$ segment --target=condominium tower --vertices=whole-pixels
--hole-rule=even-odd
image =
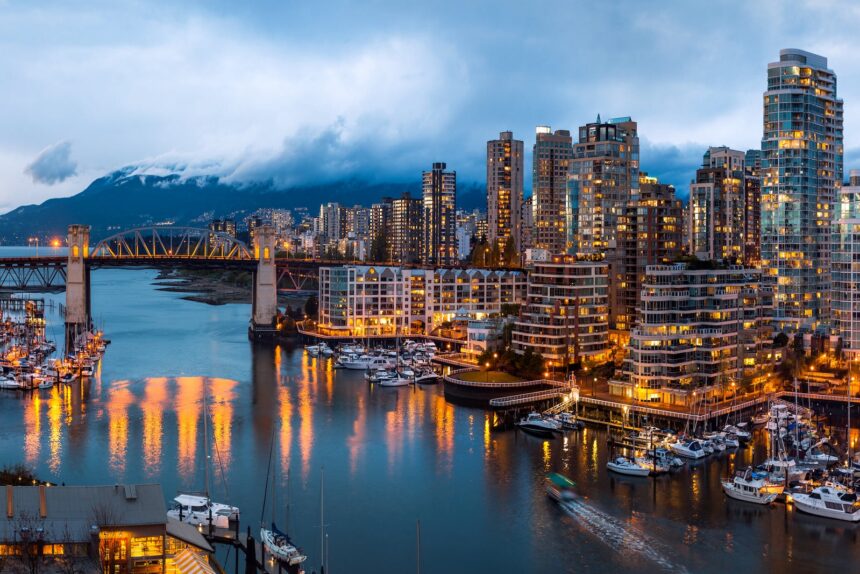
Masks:
[[[421,239],[421,263],[433,265],[450,265],[457,261],[456,224],[455,216],[456,206],[456,171],[446,171],[446,164],[442,162],[435,162],[430,171],[423,172],[423,215]]]
[[[490,244],[497,243],[499,251],[503,253],[507,240],[513,240],[518,252],[521,248],[521,205],[523,201],[523,178],[524,152],[523,141],[514,139],[511,131],[500,132],[499,139],[487,141],[487,219],[488,223],[487,238]]]
[[[856,264],[860,259],[860,171],[852,169],[848,185],[841,188],[835,207],[835,221],[833,236],[831,268],[832,290],[832,319],[835,332],[842,340],[843,351],[851,358],[856,358],[860,352],[860,270]]]
[[[726,261],[738,262],[744,260],[745,237],[746,195],[745,182],[745,153],[722,146],[709,148],[704,154],[702,166],[696,172],[695,180],[690,184],[689,209],[690,253],[702,260]]]
[[[533,186],[532,200],[533,220],[532,247],[547,250],[552,254],[560,254],[565,252],[567,239],[566,224],[566,193],[568,173],[572,154],[572,139],[568,130],[557,130],[553,133],[549,126],[538,126],[536,130],[536,139],[533,150]]]
[[[779,61],[768,64],[768,83],[764,98],[762,153],[762,268],[766,270],[764,279],[775,287],[774,320],[776,328],[792,330],[816,327],[829,318],[831,208],[842,182],[843,168],[843,102],[837,96],[836,74],[827,67],[827,58],[797,49],[781,49]]]

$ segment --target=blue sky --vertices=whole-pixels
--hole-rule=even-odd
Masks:
[[[761,135],[761,102],[767,63],[777,59],[780,48],[794,47],[824,54],[838,76],[840,96],[845,100],[846,171],[860,162],[860,124],[852,112],[853,101],[860,101],[856,31],[860,26],[860,9],[846,2],[698,1],[689,0],[657,2],[497,1],[238,2],[213,0],[197,2],[124,1],[36,2],[0,0],[0,76],[4,80],[0,129],[0,210],[79,192],[94,178],[126,164],[140,165],[153,172],[180,166],[188,173],[213,173],[238,181],[273,178],[282,185],[355,176],[381,181],[412,180],[433,161],[445,161],[466,181],[484,181],[485,141],[510,128],[530,149],[536,124],[572,129],[597,117],[632,116],[640,125],[642,168],[684,191],[707,145],[728,145],[742,150],[758,146]]]

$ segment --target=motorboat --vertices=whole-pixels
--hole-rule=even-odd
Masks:
[[[260,533],[261,540],[267,551],[278,560],[290,565],[297,565],[303,563],[307,558],[291,541],[288,535],[277,528],[273,522],[271,529],[261,528]]]
[[[749,441],[751,437],[751,433],[747,430],[735,425],[727,425],[723,428],[723,432],[728,433],[734,434],[741,442],[745,442]]]
[[[724,433],[723,440],[727,448],[739,448],[740,444],[739,438],[733,433]]]
[[[578,420],[574,414],[567,412],[563,412],[555,415],[554,419],[561,424],[562,428],[568,430],[580,430],[584,427],[584,423]]]
[[[306,345],[305,348],[309,355],[316,357],[320,354],[320,347],[319,343],[314,345]]]
[[[755,469],[768,473],[770,483],[785,485],[801,481],[806,479],[808,474],[812,469],[806,466],[801,466],[797,464],[795,460],[787,458],[772,458],[767,460]]]
[[[325,342],[319,343],[319,348],[318,353],[325,357],[330,357],[334,355],[334,350],[329,347]]]
[[[621,456],[612,460],[607,463],[607,468],[611,471],[621,474],[631,476],[648,476],[651,472],[651,468],[640,464],[634,460]]]
[[[360,355],[362,356],[341,361],[341,363],[345,368],[353,370],[382,369],[391,368],[395,366],[395,362],[387,358],[378,356],[366,355]]]
[[[711,441],[706,439],[700,441],[702,448],[705,453],[709,455],[714,453],[716,449],[715,450],[714,443]]]
[[[234,506],[213,502],[207,497],[193,494],[180,494],[173,499],[173,503],[167,514],[168,516],[189,524],[208,526],[211,514],[212,526],[220,528],[228,528],[231,521],[239,521],[239,509]]]
[[[724,433],[716,432],[709,433],[704,433],[704,437],[709,445],[713,448],[714,452],[721,452],[726,450],[727,446],[724,437]]]
[[[20,382],[19,382],[13,378],[4,377],[0,377],[0,389],[18,390],[23,388]]]
[[[829,449],[832,449],[827,440],[820,440],[806,451],[803,460],[825,466],[829,466],[838,462],[839,458],[832,454],[825,453],[820,447],[826,444]]]
[[[440,380],[440,376],[436,372],[431,369],[424,369],[417,373],[414,379],[417,384],[435,384]]]
[[[668,445],[671,451],[679,456],[692,459],[698,459],[706,457],[707,453],[703,448],[701,442],[695,439],[689,440],[683,440],[679,439],[677,442],[671,443]]]
[[[854,492],[838,490],[829,485],[815,488],[809,493],[791,493],[791,500],[798,510],[810,514],[822,517],[836,519],[855,523],[860,521],[860,505]]]
[[[647,468],[651,475],[656,475],[668,473],[670,470],[670,466],[666,460],[661,460],[660,458],[648,456],[634,458],[634,461],[640,466]]]
[[[768,412],[760,411],[752,416],[750,421],[752,425],[757,426],[763,425],[767,423],[769,418]]]
[[[531,412],[528,416],[516,423],[517,427],[524,431],[538,436],[547,437],[553,437],[555,432],[561,431],[561,424],[554,420],[546,417],[536,412]]]
[[[578,497],[575,490],[575,483],[565,476],[558,473],[551,473],[546,476],[546,484],[545,489],[549,497],[561,504],[567,503],[577,499]]]
[[[406,378],[396,374],[395,375],[383,378],[377,381],[378,386],[393,387],[407,386],[412,383],[412,379]]]
[[[783,486],[768,483],[766,479],[767,474],[754,472],[751,468],[747,468],[745,471],[736,473],[734,477],[730,480],[721,480],[723,490],[728,497],[738,500],[763,505],[771,504],[778,496],[782,492]]]
[[[38,383],[38,388],[41,389],[49,389],[53,387],[53,380],[49,379],[45,379]]]

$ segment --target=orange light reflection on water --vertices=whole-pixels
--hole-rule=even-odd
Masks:
[[[140,403],[143,415],[143,452],[144,472],[150,477],[160,472],[163,444],[163,413],[166,406],[168,395],[168,379],[163,377],[152,377],[145,380],[144,400]]]
[[[194,475],[197,450],[197,436],[201,405],[199,401],[202,400],[203,377],[179,377],[175,380],[177,384],[176,403],[176,411],[178,431],[177,451],[178,463],[178,471],[181,477],[187,481]]]
[[[48,465],[52,473],[57,474],[59,469],[61,460],[62,440],[61,441],[63,422],[63,399],[57,386],[53,386],[50,391],[50,396],[47,401],[48,405],[47,415],[49,426],[49,445],[50,453]]]
[[[25,405],[24,422],[26,431],[24,442],[25,458],[28,465],[35,465],[38,461],[41,444],[41,408],[42,400],[39,394],[35,394],[32,400]]]
[[[229,468],[232,458],[232,427],[233,407],[232,403],[236,396],[234,389],[237,383],[233,380],[222,378],[212,378],[209,385],[210,393],[209,407],[212,429],[212,443],[210,451],[216,456],[215,461],[224,467],[225,471]]]
[[[129,381],[120,381],[115,383],[109,392],[108,400],[106,404],[109,420],[109,466],[115,475],[121,476],[125,470],[128,440],[128,407],[132,404],[134,397],[127,387]]]

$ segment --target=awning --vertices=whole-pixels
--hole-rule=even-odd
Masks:
[[[187,548],[173,557],[174,564],[178,569],[181,574],[215,574],[214,570],[201,555]]]

